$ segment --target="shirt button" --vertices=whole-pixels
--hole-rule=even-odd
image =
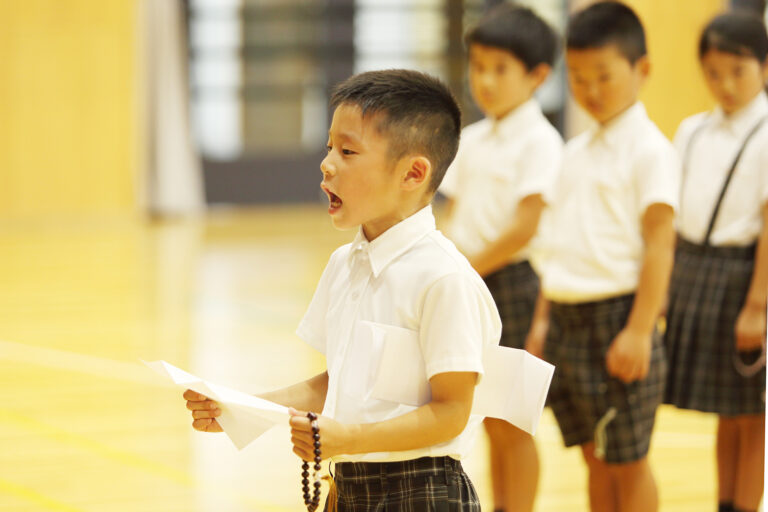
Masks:
[[[359,297],[359,293],[357,292],[353,292],[351,296],[352,300],[357,300]]]

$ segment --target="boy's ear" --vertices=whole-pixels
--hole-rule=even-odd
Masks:
[[[647,55],[644,55],[635,62],[634,67],[640,75],[640,77],[643,81],[647,79],[650,73],[651,68],[650,61]]]
[[[534,80],[535,88],[538,88],[549,76],[551,74],[552,68],[549,64],[545,63],[540,63],[529,72],[529,76]]]
[[[432,173],[432,165],[430,160],[424,156],[415,156],[407,158],[407,167],[403,176],[402,187],[404,190],[411,191],[418,188],[429,181]]]

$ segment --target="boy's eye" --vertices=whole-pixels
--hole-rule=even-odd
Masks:
[[[326,144],[326,149],[329,154],[332,150],[332,147],[329,143],[327,146]]]
[[[501,74],[505,73],[506,69],[506,66],[504,65],[497,65],[496,68],[496,72],[497,74]]]
[[[606,82],[610,81],[611,77],[610,75],[604,74],[605,75],[600,75],[598,78],[600,82]]]
[[[351,150],[347,149],[342,149],[342,153],[345,155],[351,155],[355,154],[355,152]]]

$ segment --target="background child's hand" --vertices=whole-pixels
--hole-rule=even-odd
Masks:
[[[348,428],[332,419],[319,415],[318,422],[321,446],[321,456],[324,460],[340,454],[349,452],[346,442],[349,437]],[[314,442],[312,428],[306,412],[291,408],[289,409],[291,416],[289,422],[291,429],[293,452],[306,461],[310,462],[314,461]]]
[[[606,367],[609,374],[627,383],[644,379],[648,374],[652,341],[650,334],[642,333],[625,328],[614,339],[606,354]]]
[[[204,432],[222,432],[223,430],[215,418],[221,415],[221,410],[216,402],[203,395],[189,389],[184,392],[183,397],[187,400],[186,406],[192,413],[193,421],[192,425],[196,430]]]
[[[766,309],[763,307],[752,305],[748,303],[742,309],[737,319],[735,331],[736,339],[736,347],[738,351],[748,351],[758,349],[765,343],[766,331]]]

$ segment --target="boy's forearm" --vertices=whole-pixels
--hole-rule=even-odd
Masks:
[[[627,325],[627,328],[640,332],[649,334],[653,332],[668,290],[669,283],[674,261],[674,247],[675,233],[673,223],[673,217],[670,213],[667,219],[656,224],[653,228],[653,233],[648,234],[645,238],[646,244],[638,284],[632,309]]]
[[[533,194],[522,199],[518,205],[511,225],[506,228],[499,237],[484,250],[470,259],[471,263],[475,269],[481,276],[485,276],[503,267],[508,264],[512,256],[525,247],[531,240],[537,231],[541,215],[545,204],[541,194]]]
[[[763,207],[763,225],[758,240],[753,273],[746,301],[746,306],[758,308],[765,310],[768,299],[768,203]]]
[[[300,383],[273,391],[256,395],[259,397],[276,403],[284,406],[306,411],[312,411],[320,414],[323,409],[328,387],[328,373],[326,371]]]
[[[516,221],[510,228],[503,233],[501,237],[471,259],[471,264],[481,276],[486,276],[502,268],[509,263],[512,256],[526,246],[535,233],[535,227]]]
[[[385,421],[373,423],[349,425],[350,444],[348,454],[414,450],[446,442],[454,438],[463,431],[469,418],[469,410],[464,404],[457,402],[438,402],[432,401],[407,414]]]

